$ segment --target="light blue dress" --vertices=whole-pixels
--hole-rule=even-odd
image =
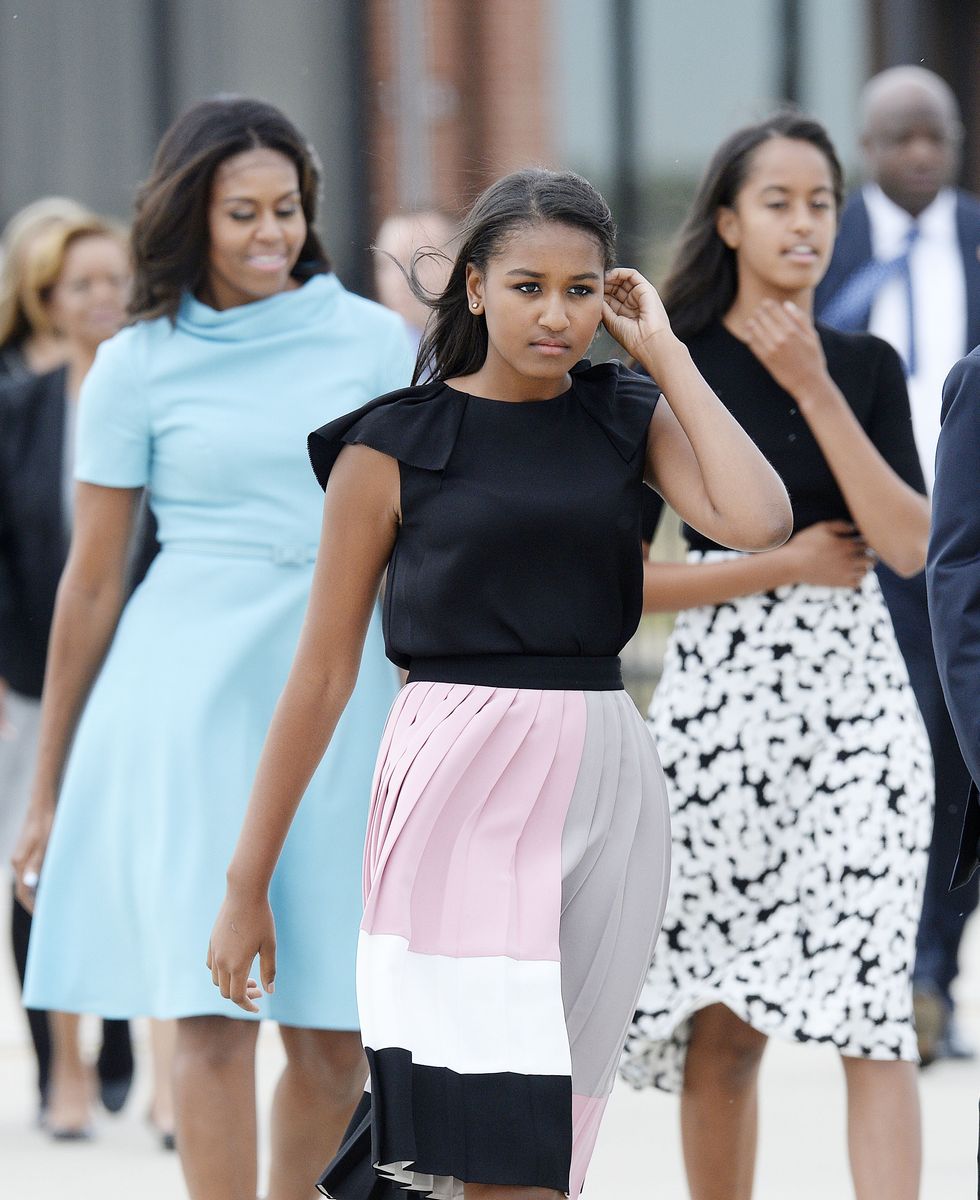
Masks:
[[[401,318],[345,290],[334,275],[319,275],[295,290],[220,313],[186,296],[175,326],[164,318],[127,328],[102,347],[82,390],[75,475],[83,481],[121,489],[148,486],[163,548],[126,608],[74,739],[38,892],[25,993],[28,1006],[117,1017],[247,1016],[220,996],[204,966],[209,934],[225,891],[225,871],[236,841],[267,727],[292,660],[309,593],[323,498],[307,459],[307,432],[410,380],[412,354]],[[279,943],[276,991],[261,1002],[263,1015],[299,1027],[356,1029],[354,966],[360,907],[362,846],[375,757],[396,684],[376,615],[369,629],[358,685],[291,829],[270,890]]]

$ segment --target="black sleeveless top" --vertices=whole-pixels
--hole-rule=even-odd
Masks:
[[[709,385],[780,475],[792,502],[795,533],[824,520],[851,520],[851,515],[834,475],[796,402],[776,381],[748,347],[718,321],[686,340],[692,359]],[[816,326],[831,379],[836,383],[872,443],[895,473],[918,493],[926,492],[914,438],[904,372],[899,356],[889,344],[871,334],[839,332],[818,322]],[[644,504],[644,537],[652,541],[664,503],[650,490]],[[687,524],[683,531],[691,550],[706,551],[725,549]]]
[[[572,368],[570,389],[553,399],[517,403],[472,396],[436,382],[388,394],[312,433],[309,439],[310,460],[322,487],[344,444],[366,444],[399,462],[402,522],[388,570],[383,621],[387,655],[415,678],[515,687],[606,689],[622,687],[618,655],[637,627],[643,602],[640,525],[647,430],[660,392],[651,381],[613,362],[592,367],[585,361]]]

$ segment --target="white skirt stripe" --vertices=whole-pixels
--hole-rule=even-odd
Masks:
[[[529,1075],[571,1075],[571,1060],[562,999],[560,963],[552,961],[519,961],[505,956],[456,958],[412,952],[404,938],[389,934],[368,934],[361,930],[358,949],[357,984],[362,1040],[369,1049],[402,1048],[411,1052],[414,1064],[440,1067],[467,1074],[514,1072]]]

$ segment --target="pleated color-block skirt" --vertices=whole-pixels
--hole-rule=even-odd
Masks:
[[[358,950],[357,993],[371,1083],[340,1151],[319,1184],[323,1194],[343,1200],[373,1200],[408,1192],[447,1200],[463,1196],[464,1182],[546,1188],[578,1197],[665,906],[669,871],[669,820],[663,777],[651,736],[625,691],[563,691],[415,682],[403,689],[393,707],[381,746],[365,850],[365,909]]]

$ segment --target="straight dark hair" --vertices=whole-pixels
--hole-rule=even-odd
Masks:
[[[614,265],[616,229],[608,204],[590,182],[571,172],[556,172],[540,168],[529,168],[511,174],[490,185],[475,202],[457,233],[458,248],[446,288],[439,296],[430,295],[419,283],[415,269],[416,260],[433,252],[425,247],[416,255],[409,272],[409,281],[415,295],[433,310],[419,347],[413,383],[429,378],[442,379],[474,373],[486,360],[488,341],[485,317],[470,310],[466,291],[466,267],[471,263],[482,272],[509,235],[519,229],[546,221],[579,228],[595,237],[607,269]]]
[[[716,151],[700,183],[678,238],[678,249],[661,293],[674,332],[682,339],[693,336],[723,316],[731,308],[738,288],[736,253],[724,244],[716,229],[718,210],[725,207],[732,207],[750,171],[753,155],[762,143],[777,137],[809,142],[825,156],[831,171],[837,212],[843,203],[843,171],[828,133],[818,121],[786,109],[730,135]]]
[[[294,162],[298,175],[301,204],[307,222],[307,236],[293,274],[302,279],[331,269],[315,228],[321,174],[314,150],[284,114],[265,101],[235,96],[218,96],[195,104],[174,122],[165,133],[154,158],[149,178],[139,191],[132,233],[135,278],[129,310],[138,320],[165,316],[175,320],[182,293],[198,290],[206,278],[208,258],[208,213],[214,175],[221,163],[239,153],[260,147],[275,150]]]

